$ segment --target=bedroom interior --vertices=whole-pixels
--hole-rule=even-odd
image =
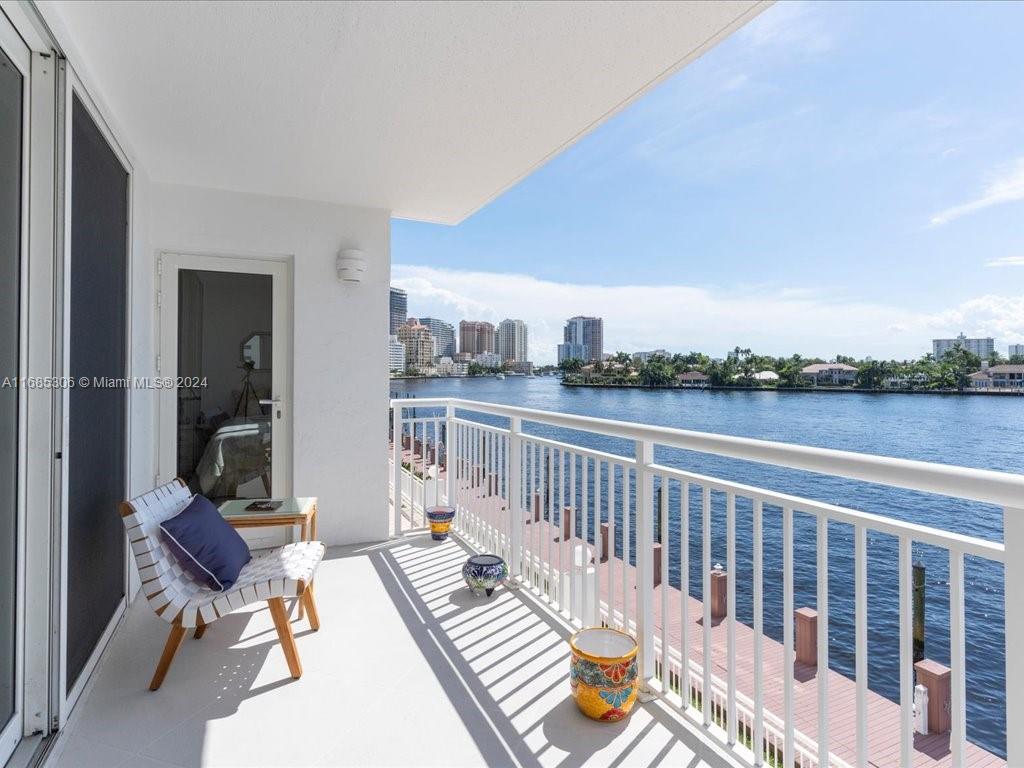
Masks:
[[[201,493],[218,502],[234,498],[255,498],[271,495],[271,437],[269,409],[259,401],[268,401],[271,395],[272,354],[271,336],[273,300],[271,276],[267,275],[182,268],[178,279],[178,363],[180,375],[195,382],[196,386],[178,388],[178,442],[177,475],[187,482],[192,493]]]

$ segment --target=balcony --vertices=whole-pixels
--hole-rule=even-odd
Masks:
[[[1020,476],[836,452],[465,401],[393,400],[392,489],[401,488],[401,503],[388,505],[393,536],[384,542],[333,548],[317,576],[322,628],[317,634],[292,613],[306,675],[292,681],[266,609],[236,612],[213,624],[202,640],[187,640],[159,693],[145,690],[165,627],[136,599],[48,763],[55,766],[416,765],[649,766],[1006,765],[1002,755],[975,742],[992,738],[972,723],[987,699],[976,690],[1014,672],[997,653],[982,658],[965,643],[979,628],[968,623],[971,590],[991,589],[985,574],[1001,575],[1004,545],[688,471],[672,463],[671,449],[698,451],[1004,505],[1024,487]],[[914,733],[911,555],[928,559],[938,553],[950,563],[951,730],[926,736]],[[638,638],[645,695],[628,720],[615,724],[592,723],[578,712],[569,692],[567,638],[574,628],[597,623],[628,630]],[[466,555],[481,550],[501,553],[511,565],[513,584],[487,599],[469,594],[459,572]],[[895,576],[896,658],[887,666],[872,648],[885,647],[878,633],[877,571],[869,568],[868,551],[897,556],[882,573]],[[451,497],[456,505],[455,538],[433,543],[424,530],[424,508]],[[797,662],[798,629],[790,617],[808,598],[818,613],[816,658]],[[723,616],[712,615],[711,584],[718,561],[727,575]],[[851,675],[837,640],[846,633],[854,638]],[[897,670],[896,697],[887,696],[885,672]],[[633,447],[633,454],[597,449],[596,444]],[[1014,642],[1011,606],[1006,643]],[[1016,690],[1006,684],[1010,712]]]

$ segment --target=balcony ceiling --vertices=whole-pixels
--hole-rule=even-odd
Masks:
[[[66,53],[84,63],[90,89],[98,90],[140,162],[153,180],[389,209],[398,217],[457,224],[651,87],[742,25],[768,4],[763,0],[737,0],[728,2],[484,3],[39,2],[41,9],[72,44]]]

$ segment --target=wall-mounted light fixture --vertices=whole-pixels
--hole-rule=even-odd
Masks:
[[[356,249],[344,249],[338,252],[336,260],[336,266],[338,279],[343,282],[348,282],[357,283],[361,281],[366,268],[366,256],[364,252]]]

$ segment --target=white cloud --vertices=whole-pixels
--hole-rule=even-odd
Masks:
[[[1015,266],[1024,267],[1024,256],[1006,256],[986,261],[985,266],[992,268]]]
[[[946,209],[932,216],[929,223],[933,226],[940,226],[966,215],[972,214],[996,205],[1024,200],[1024,158],[1018,158],[1012,166],[993,176],[985,186],[980,195],[964,203]]]
[[[992,337],[1000,343],[1018,343],[1024,340],[1024,295],[1016,296],[1005,296],[989,294],[965,301],[954,308],[926,317],[927,327],[952,335],[956,332],[962,331],[969,336]]]
[[[736,33],[738,39],[747,41],[754,46],[779,46],[788,50],[797,49],[816,54],[825,53],[832,49],[834,43],[833,36],[826,27],[823,15],[814,4],[807,2],[799,2],[795,1],[778,3],[746,25]]]
[[[830,292],[754,286],[715,290],[687,285],[607,286],[559,283],[525,275],[458,271],[400,264],[393,266],[392,283],[409,291],[409,313],[440,317],[452,321],[471,318],[496,322],[507,317],[524,319],[529,328],[530,357],[537,363],[553,363],[565,319],[575,314],[598,315],[605,320],[606,351],[633,351],[663,347],[671,351],[703,351],[718,357],[738,344],[768,354],[832,356],[839,353],[887,358],[917,357],[930,349],[930,338],[964,332],[992,335],[1004,342],[1024,338],[1024,297],[983,296],[936,314],[914,313],[902,307],[847,300]]]

